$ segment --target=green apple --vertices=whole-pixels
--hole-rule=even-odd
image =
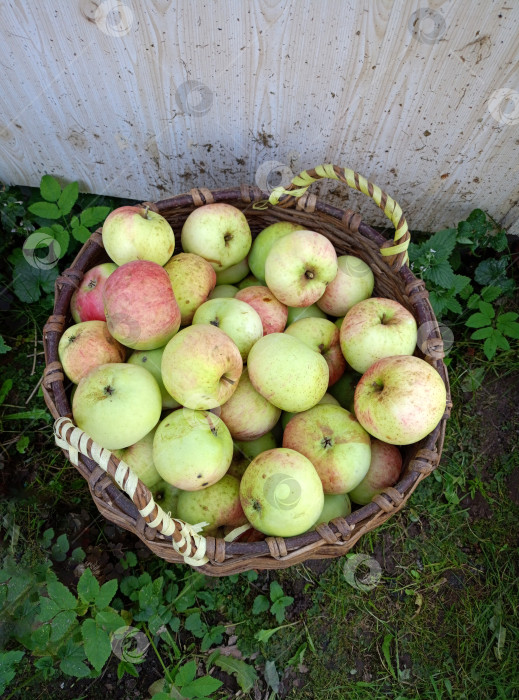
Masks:
[[[207,300],[208,296],[215,286],[216,282],[216,274],[211,264],[201,257],[191,253],[180,253],[171,258],[164,268],[170,279],[174,294],[181,313],[181,327],[190,324],[197,308]]]
[[[118,265],[122,265],[131,261],[140,260],[150,261],[162,266],[167,262],[173,253],[175,244],[174,234],[172,228],[165,218],[143,206],[123,206],[111,212],[105,220],[102,230],[103,245],[110,258]]]
[[[305,307],[292,307],[288,306],[287,324],[291,324],[303,318],[310,317],[323,318],[323,319],[327,318],[326,314],[315,304]]]
[[[216,273],[216,281],[217,285],[233,285],[243,280],[250,272],[247,258],[245,258],[232,266]]]
[[[285,221],[280,221],[265,228],[257,235],[252,244],[248,259],[250,269],[254,276],[261,281],[265,281],[265,260],[274,242],[286,235],[295,231],[302,230],[300,225]]]
[[[340,405],[336,398],[327,392],[322,398],[316,405],[330,404],[335,405]],[[285,429],[288,423],[297,413],[291,412],[282,412],[281,422],[283,430]]]
[[[372,436],[390,444],[405,445],[417,442],[425,437],[437,426],[445,411],[446,401],[446,390],[444,382],[436,369],[422,359],[409,355],[403,355],[383,358],[371,366],[364,374],[357,385],[355,392],[355,414],[360,423]]]
[[[261,281],[256,278],[256,277],[252,275],[249,275],[239,282],[238,287],[240,290],[252,286],[256,286],[261,285]]]
[[[233,298],[239,290],[237,286],[226,284],[216,285],[212,292],[209,294],[208,299],[225,298]]]
[[[114,455],[129,465],[135,475],[151,490],[163,481],[153,462],[153,442],[155,431],[154,429],[140,440],[132,445],[122,449],[114,450]]]
[[[319,233],[311,231],[296,231],[281,238],[274,243],[265,261],[265,277],[267,285],[277,299],[288,306],[305,307],[317,302],[324,292],[328,284],[335,278],[338,269],[336,252],[333,245],[326,237]]]
[[[235,452],[229,468],[226,473],[232,476],[239,480],[241,480],[242,477],[251,460],[245,457],[240,455]]]
[[[233,455],[233,445],[232,438],[225,424],[213,413],[206,411],[198,411],[184,408],[171,413],[158,424],[153,443],[153,462],[162,479],[181,490],[194,491],[203,489],[219,481],[229,468]]]
[[[261,338],[254,344],[249,354],[247,363],[250,380],[257,391],[272,404],[285,411],[298,412],[306,410],[319,402],[326,392],[329,379],[329,370],[325,359],[298,339],[284,333],[272,333]]]
[[[284,332],[299,339],[315,351],[321,354],[327,362],[329,370],[329,386],[334,385],[343,374],[346,368],[346,362],[342,353],[340,343],[340,335],[339,331],[333,322],[326,319],[307,317],[290,324]]]
[[[210,409],[219,406],[230,398],[237,386],[243,367],[240,351],[232,340],[224,332],[212,325],[201,324],[193,326],[188,326],[173,337],[164,350],[161,366],[163,381],[168,392],[183,406],[194,409]]]
[[[339,406],[326,404],[316,406],[309,410],[294,416],[288,423],[283,436],[283,447],[297,450],[311,461],[318,473],[326,494],[345,494],[360,483],[369,469],[371,454],[369,435],[351,413]]]
[[[338,318],[334,321],[335,323],[335,324],[339,330],[340,331],[342,325],[343,319],[344,321],[344,316]]]
[[[400,303],[391,299],[374,297],[360,302],[347,312],[340,330],[340,341],[343,354],[349,365],[356,371],[362,374],[378,360],[387,357],[401,355],[412,355],[416,347],[417,337],[417,325],[414,316]]]
[[[402,456],[398,448],[394,445],[390,445],[381,441],[376,439],[371,439],[371,460],[369,470],[364,478],[349,494],[351,500],[360,505],[365,505],[371,502],[374,496],[380,494],[389,486],[393,486],[399,479],[402,467]]]
[[[348,516],[351,512],[351,502],[348,494],[324,494],[324,503],[322,511],[313,527],[309,530],[314,530],[316,525],[322,523],[328,523],[332,520],[339,517],[344,518]]]
[[[177,510],[179,518],[192,525],[207,521],[208,525],[201,531],[205,536],[214,535],[218,526],[227,525],[236,527],[246,524],[247,520],[241,505],[239,480],[227,473],[216,483],[202,490],[194,492],[184,491],[179,492]]]
[[[251,441],[239,440],[235,440],[234,443],[235,451],[242,455],[251,461],[262,452],[267,450],[276,448],[278,445],[275,437],[271,431],[262,436]]]
[[[270,431],[277,422],[281,414],[281,410],[269,402],[255,389],[250,380],[246,367],[242,373],[236,389],[232,395],[225,403],[221,405],[219,415],[228,428],[234,440],[253,440],[260,437]]]
[[[197,208],[190,213],[183,226],[181,236],[182,247],[185,252],[194,253],[206,259],[212,265],[216,272],[222,271],[242,261],[247,255],[251,247],[252,239],[249,225],[245,216],[241,210],[227,203],[212,203]]]
[[[265,286],[251,286],[240,290],[234,297],[238,300],[246,302],[256,310],[262,321],[264,335],[276,332],[282,332],[286,326],[288,310],[286,306],[276,299],[270,290]]]
[[[151,490],[155,502],[167,513],[172,517],[178,518],[178,505],[179,489],[169,484],[165,480],[160,480]]]
[[[106,321],[92,320],[75,324],[66,329],[59,341],[58,350],[59,358],[68,379],[77,384],[92,368],[109,363],[120,363],[125,361],[127,352],[126,348],[110,335]]]
[[[163,409],[169,409],[178,408],[180,405],[169,393],[166,389],[162,380],[161,365],[163,353],[165,348],[163,347],[152,350],[134,351],[128,360],[128,363],[141,366],[152,374],[159,386],[161,392]]]
[[[348,369],[337,382],[331,387],[329,387],[329,392],[338,402],[342,407],[354,414],[354,395],[356,386],[361,376],[360,374]]]
[[[254,528],[268,535],[284,537],[294,536],[304,532],[315,523],[321,512],[324,502],[324,496],[320,479],[312,463],[303,455],[291,449],[277,448],[260,453],[247,467],[240,483],[240,498],[245,515]]]
[[[336,277],[328,285],[324,293],[317,303],[319,307],[328,314],[334,316],[343,316],[357,303],[371,296],[374,286],[374,276],[372,270],[364,261],[357,257],[349,255],[338,256],[338,271]]]
[[[263,325],[260,317],[254,308],[247,303],[233,298],[221,298],[207,301],[198,308],[193,317],[192,325],[209,324],[218,328],[231,338],[239,349],[242,359],[246,361],[249,352],[254,343],[263,336]]]
[[[97,367],[81,380],[74,395],[72,409],[75,423],[95,441],[108,450],[125,448],[140,440],[155,427],[159,420],[162,406],[160,388],[151,373],[141,367],[125,363],[111,363]]]

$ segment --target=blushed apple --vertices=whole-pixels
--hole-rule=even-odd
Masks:
[[[162,482],[161,476],[156,469],[153,460],[153,441],[155,433],[155,428],[135,443],[125,448],[114,450],[114,455],[125,462],[132,470],[135,475],[151,490]]]
[[[126,263],[113,272],[105,283],[103,294],[104,307],[109,331],[122,344],[137,350],[148,350],[163,347],[179,329],[181,316],[168,275],[163,267],[154,262],[140,260]]]
[[[397,355],[412,355],[416,347],[417,337],[417,325],[414,316],[403,306],[398,302],[390,299],[374,297],[360,302],[348,311],[341,326],[340,335],[341,348],[344,356],[349,365],[356,371],[362,374],[379,359]]]
[[[321,354],[327,362],[329,370],[329,386],[334,385],[344,373],[346,366],[346,362],[342,353],[340,343],[340,333],[334,323],[326,319],[314,318],[309,317],[297,321],[287,327],[285,333],[294,336],[303,342],[315,351]]]
[[[381,441],[376,439],[371,439],[371,460],[369,470],[364,478],[353,490],[349,492],[350,499],[355,503],[361,505],[365,505],[371,502],[374,496],[383,492],[388,486],[392,486],[397,483],[402,469],[402,456],[398,448],[394,445],[390,445]]]
[[[141,260],[150,261],[162,266],[167,262],[173,253],[175,244],[174,233],[168,221],[161,215],[143,206],[123,206],[111,212],[106,219],[102,228],[103,245],[110,258],[118,265],[122,265],[131,261]]]
[[[66,376],[76,384],[93,368],[103,364],[125,362],[127,349],[110,335],[106,321],[93,320],[75,324],[66,329],[59,342],[58,349],[59,358]]]
[[[231,285],[216,285],[212,292],[208,295],[208,300],[212,299],[221,298],[233,298],[239,290],[237,286]]]
[[[236,527],[246,524],[247,520],[241,505],[239,493],[239,481],[233,476],[226,474],[217,483],[202,490],[194,492],[180,491],[178,498],[178,505],[177,510],[179,519],[193,525],[203,522],[209,523],[201,532],[206,536],[215,535],[215,531],[219,526],[226,525]]]
[[[189,253],[180,253],[171,258],[164,267],[170,279],[174,294],[181,313],[181,326],[186,326],[191,322],[197,308],[207,300],[208,296],[214,288],[216,283],[216,275],[212,266],[200,256]]]
[[[169,342],[164,351],[161,366],[163,381],[168,392],[182,405],[192,409],[211,409],[219,406],[229,399],[236,388],[243,369],[241,354],[234,342],[221,329],[209,324],[200,324],[193,326],[189,326],[177,333]]]
[[[288,311],[287,307],[278,300],[266,286],[251,286],[246,288],[239,290],[235,298],[248,304],[254,308],[259,315],[261,319],[263,327],[263,336],[271,333],[282,332],[285,328],[287,320]]]
[[[180,405],[169,393],[166,389],[163,382],[161,368],[162,358],[164,351],[164,347],[152,350],[134,351],[128,359],[128,363],[141,366],[152,374],[159,386],[161,392],[163,409],[171,409],[178,408]]]
[[[321,318],[326,319],[327,317],[325,313],[315,304],[311,304],[310,306],[304,307],[293,307],[287,306],[288,310],[287,325],[291,324],[303,318],[310,317]]]
[[[326,404],[316,406],[309,410],[298,414],[289,421],[283,435],[283,447],[291,448],[303,454],[312,462],[320,477],[325,494],[345,494],[360,483],[369,469],[371,453],[369,435],[351,413],[339,406]]]
[[[336,398],[327,392],[322,398],[316,405],[330,404],[338,406],[340,405]],[[283,412],[281,419],[281,424],[284,431],[288,423],[297,413],[291,412]]]
[[[272,333],[261,338],[254,344],[249,354],[247,363],[250,379],[256,390],[270,402],[282,410],[296,412],[303,411],[315,405],[325,394],[328,386],[329,376],[328,366],[323,356],[312,350],[299,339],[284,333]]]
[[[216,273],[216,283],[219,285],[233,285],[242,281],[250,272],[247,259],[246,257],[234,265]]]
[[[117,267],[114,263],[103,263],[92,268],[85,273],[80,285],[73,293],[70,304],[70,308],[73,319],[77,323],[85,321],[95,320],[106,321],[102,295],[105,282],[108,277]]]
[[[301,225],[286,221],[280,221],[272,224],[261,231],[256,237],[253,242],[248,259],[250,269],[252,273],[258,280],[265,281],[265,260],[274,242],[286,235],[302,229]]]
[[[249,225],[245,216],[241,210],[227,203],[212,203],[197,208],[190,213],[186,220],[182,229],[181,238],[182,246],[184,251],[199,255],[211,263],[216,272],[222,271],[242,261],[247,255],[251,246],[252,239]]]
[[[317,303],[319,307],[329,315],[340,317],[345,315],[349,309],[359,302],[370,297],[374,287],[374,276],[372,270],[364,261],[357,257],[349,255],[338,256],[338,271],[334,280],[328,284],[324,293]]]

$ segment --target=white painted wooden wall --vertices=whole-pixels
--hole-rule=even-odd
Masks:
[[[280,183],[279,168],[286,182],[299,171],[326,161],[354,168],[383,187],[401,203],[413,230],[430,230],[456,223],[478,205],[519,234],[519,2],[513,0],[180,0],[0,0],[1,84],[0,145],[0,181],[37,186],[42,174],[52,173],[65,182],[77,179],[83,191],[154,200],[201,185],[211,188],[249,182],[265,187]],[[357,193],[346,193],[334,183],[320,190],[334,203],[346,201],[374,225],[383,222],[376,207]]]

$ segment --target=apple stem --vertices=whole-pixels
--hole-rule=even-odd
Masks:
[[[147,204],[145,207],[144,214],[142,215],[144,219],[149,219],[148,214],[149,210],[149,206]]]
[[[222,376],[222,380],[225,381],[230,384],[233,385],[235,384],[235,381],[225,376]]]

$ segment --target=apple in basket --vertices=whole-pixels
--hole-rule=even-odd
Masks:
[[[340,335],[339,330],[333,322],[326,319],[308,317],[298,320],[286,328],[285,333],[289,334],[299,339],[315,351],[320,353],[327,362],[329,370],[329,386],[335,384],[345,371],[346,367],[346,362],[342,353],[340,345]]]
[[[346,518],[351,512],[351,501],[348,494],[324,494],[324,504],[320,515],[311,530],[315,529],[315,525],[322,523],[328,523],[332,520],[339,517]]]
[[[288,313],[288,308],[278,300],[266,286],[251,286],[240,290],[236,294],[235,299],[245,302],[254,308],[259,315],[261,319],[263,327],[263,334],[266,335],[270,333],[281,332],[285,329]]]
[[[92,268],[86,272],[80,285],[74,292],[71,299],[70,306],[71,313],[73,318],[76,323],[92,320],[106,320],[102,295],[105,282],[109,276],[118,267],[112,262],[101,264]]]
[[[261,231],[254,239],[248,258],[248,264],[253,275],[260,281],[265,281],[265,262],[268,254],[273,245],[277,240],[290,233],[304,229],[301,225],[286,221],[281,221],[272,224]]]
[[[174,234],[170,225],[164,217],[144,206],[123,206],[111,212],[106,219],[102,228],[103,245],[110,258],[118,265],[122,265],[131,261],[141,260],[154,262],[161,266],[167,262],[173,253],[175,244]]]
[[[232,285],[228,284],[224,284],[220,285],[216,285],[215,287],[209,295],[207,299],[226,298],[232,298],[236,295],[239,290],[237,286]]]
[[[365,477],[354,489],[349,492],[350,499],[355,503],[361,505],[365,505],[372,501],[374,496],[380,494],[386,487],[394,485],[399,479],[402,467],[402,456],[398,448],[394,445],[390,445],[381,441],[376,439],[371,439],[371,460],[369,469]]]
[[[317,305],[328,314],[332,316],[342,317],[357,303],[371,296],[374,286],[374,276],[372,270],[364,261],[357,257],[349,255],[338,256],[338,272],[335,278],[327,287],[322,297],[318,300]]]
[[[250,271],[247,256],[244,259],[220,272],[216,273],[216,281],[217,285],[233,285],[240,282],[249,275]]]
[[[141,439],[132,445],[125,448],[114,450],[114,455],[125,462],[132,470],[135,475],[151,490],[163,481],[153,462],[153,441],[155,433],[155,428]]]
[[[58,354],[66,376],[73,382],[77,384],[90,370],[97,366],[113,362],[120,363],[126,360],[127,349],[110,335],[106,322],[97,320],[92,320],[72,325],[63,333],[58,346]]]
[[[205,535],[216,535],[216,530],[219,526],[226,525],[236,527],[246,524],[247,520],[240,502],[239,480],[229,474],[225,474],[218,482],[202,490],[196,491],[180,491],[178,496],[177,511],[179,518],[193,525],[203,522],[208,523],[201,532]]]
[[[150,350],[134,351],[127,360],[130,364],[138,365],[150,372],[157,382],[161,392],[163,409],[174,409],[179,407],[180,405],[169,393],[166,389],[163,382],[161,368],[163,354],[165,347]]]
[[[300,319],[308,317],[322,318],[325,319],[327,318],[326,314],[315,304],[311,304],[310,306],[304,307],[288,307],[287,325],[289,325]]]
[[[171,258],[164,267],[169,276],[178,306],[181,313],[181,325],[186,326],[191,322],[195,312],[200,305],[206,301],[216,284],[216,275],[212,265],[198,255],[187,253],[180,253]]]

